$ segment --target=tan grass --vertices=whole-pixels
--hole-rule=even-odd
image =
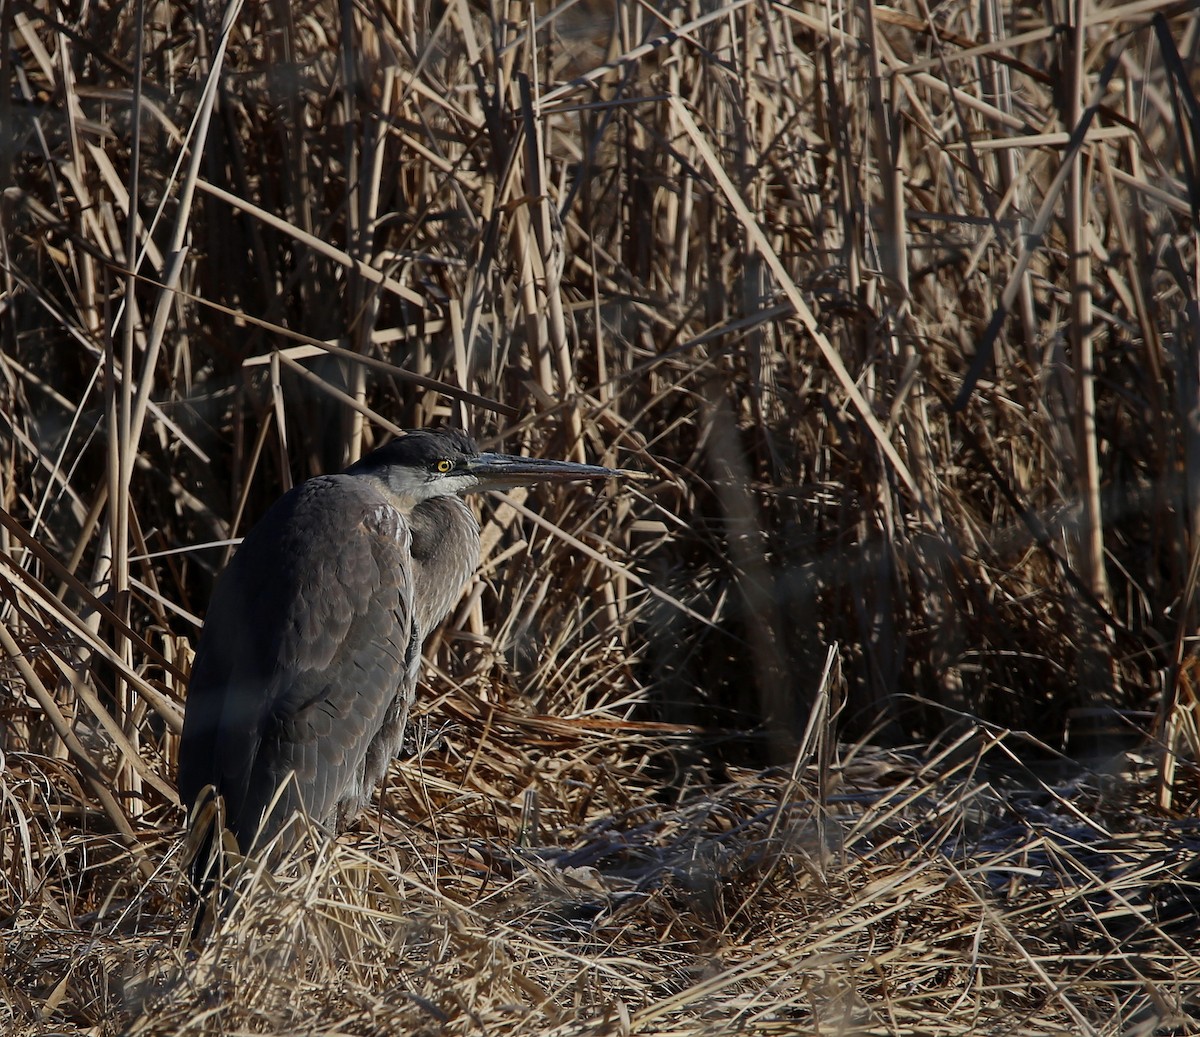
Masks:
[[[1196,205],[1195,6],[1164,0],[1043,10],[997,4],[656,3],[179,4],[166,0],[68,5],[0,4],[0,429],[0,1030],[13,1033],[1198,1033],[1196,592],[1200,558]],[[400,427],[462,420],[489,444],[644,469],[654,480],[616,492],[513,495],[481,504],[486,558],[456,612],[432,641],[411,755],[356,831],[248,884],[209,943],[191,948],[174,765],[191,649],[217,569],[267,504],[293,481],[342,466]]]

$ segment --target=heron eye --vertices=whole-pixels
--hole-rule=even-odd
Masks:
[[[450,472],[454,466],[450,460],[446,459],[437,461],[435,467],[438,472],[444,474]]]

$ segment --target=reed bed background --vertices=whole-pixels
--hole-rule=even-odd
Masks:
[[[0,1028],[20,1034],[1200,1033],[1196,587],[1200,567],[1200,106],[1195,93],[1200,21],[1194,4],[1153,0],[1108,4],[693,2],[206,3],[8,0],[0,7],[0,185],[3,189],[0,512]],[[202,947],[192,946],[174,760],[191,650],[215,575],[256,517],[292,482],[342,467],[400,427],[459,422],[489,445],[644,469],[647,484],[484,500],[485,561],[458,609],[431,643],[412,746],[369,816],[337,844],[308,847],[275,876],[246,874],[239,908]]]

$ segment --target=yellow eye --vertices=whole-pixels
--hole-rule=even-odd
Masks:
[[[452,462],[446,459],[442,459],[437,462],[435,467],[438,472],[444,474],[450,472],[454,467]]]

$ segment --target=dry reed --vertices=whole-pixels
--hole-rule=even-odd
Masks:
[[[1200,319],[1195,5],[1173,2],[1051,5],[732,3],[207,3],[5,0],[0,58],[0,429],[0,1028],[12,1034],[220,1033],[1199,1033],[1196,590],[1200,568]],[[371,814],[338,844],[312,846],[271,877],[247,872],[237,909],[203,948],[190,948],[174,762],[191,649],[216,570],[267,504],[294,480],[341,467],[398,428],[450,421],[512,448],[644,468],[651,488],[484,502],[485,561],[456,612],[431,643],[414,744]]]

